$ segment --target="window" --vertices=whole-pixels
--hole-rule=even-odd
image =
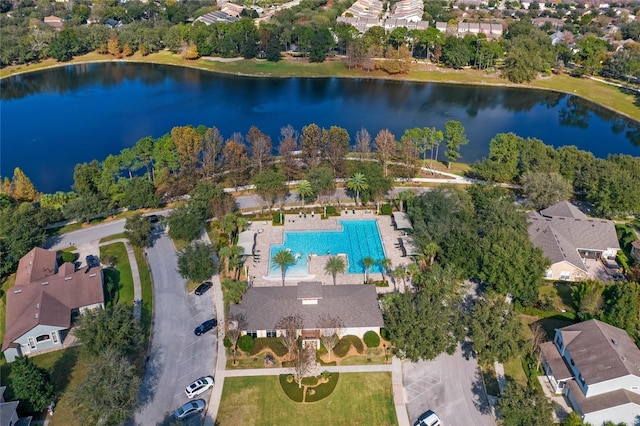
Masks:
[[[257,338],[257,332],[255,331],[246,331],[246,334],[254,338],[254,339]]]
[[[571,272],[569,271],[562,271],[560,274],[560,280],[566,280],[564,281],[570,280],[571,276]]]
[[[30,350],[35,350],[37,347],[35,339],[33,337],[29,337],[28,340],[28,342]]]
[[[546,270],[545,274],[545,278],[548,279],[552,279],[553,277],[553,270],[549,269],[547,270]]]
[[[55,330],[54,332],[51,332],[51,335],[53,343],[58,344],[59,342],[58,338],[58,334]]]
[[[47,334],[45,335],[41,335],[36,337],[36,340],[37,342],[41,342],[46,341],[51,339],[51,336]]]
[[[277,337],[277,333],[276,330],[267,330],[266,333],[266,337],[270,338],[274,338]]]

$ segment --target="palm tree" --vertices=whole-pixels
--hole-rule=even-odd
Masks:
[[[281,271],[282,275],[282,285],[285,286],[285,274],[287,266],[295,263],[295,259],[293,255],[290,251],[284,249],[277,252],[273,257],[271,261],[271,267],[279,267]]]
[[[364,174],[360,172],[356,172],[351,178],[347,179],[346,183],[346,187],[350,190],[356,192],[356,204],[359,197],[361,191],[367,190],[369,187],[367,180]]]
[[[325,265],[324,271],[332,275],[333,280],[333,284],[336,285],[336,277],[338,273],[344,273],[346,268],[345,262],[343,258],[338,256],[330,256]]]
[[[383,277],[384,278],[386,272],[389,271],[392,265],[392,263],[391,259],[387,258],[383,258],[378,261],[378,265],[382,267],[382,271]]]
[[[424,247],[422,255],[419,256],[419,260],[421,268],[424,272],[428,271],[433,264],[435,260],[436,255],[440,250],[439,246],[435,243],[431,242]]]
[[[406,285],[405,281],[407,276],[407,272],[403,266],[397,266],[391,273],[393,277],[396,281],[401,279],[403,283],[403,289]],[[394,291],[395,289],[395,284],[394,286]]]
[[[369,275],[370,269],[374,264],[375,266],[375,261],[372,257],[368,256],[362,259],[362,263],[365,269],[365,282],[368,283],[369,279]]]
[[[413,262],[407,265],[407,273],[409,280],[410,285],[413,286],[413,281],[414,277],[418,275],[421,271],[419,266],[417,263]]]
[[[303,206],[304,206],[305,201],[305,197],[309,197],[313,195],[314,192],[310,182],[307,180],[302,180],[298,182],[298,183],[295,190],[298,195],[302,200]]]

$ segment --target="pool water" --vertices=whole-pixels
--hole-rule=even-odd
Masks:
[[[286,276],[309,276],[307,261],[309,255],[329,255],[346,254],[348,266],[346,273],[353,274],[361,274],[366,272],[361,260],[366,257],[371,257],[376,261],[375,265],[371,267],[370,272],[382,272],[382,268],[377,263],[381,259],[386,258],[376,220],[344,220],[337,223],[343,227],[343,230],[327,231],[289,231],[284,233],[284,243],[280,245],[271,245],[269,262],[277,252],[284,249],[289,249],[296,259],[296,263],[288,266],[286,272]],[[279,267],[272,267],[270,262],[269,276],[280,277],[282,272]]]

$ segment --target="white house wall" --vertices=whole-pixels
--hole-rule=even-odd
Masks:
[[[601,425],[609,420],[615,424],[623,423],[630,425],[637,424],[638,419],[640,416],[640,405],[631,403],[622,405],[599,411],[585,414],[583,419],[585,423],[588,423],[594,425]]]
[[[587,394],[584,396],[590,397],[613,391],[621,389],[625,389],[640,395],[640,377],[630,374],[625,376],[610,380],[590,385],[588,385]]]
[[[90,311],[101,308],[104,308],[104,304],[102,303],[98,303],[94,304],[85,306],[79,308],[79,312],[82,314],[87,313],[85,312]]]

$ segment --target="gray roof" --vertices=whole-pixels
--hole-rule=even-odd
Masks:
[[[196,21],[200,21],[208,25],[215,23],[231,23],[239,20],[239,18],[233,16],[221,11],[214,11],[201,16],[197,18],[196,17]]]
[[[238,243],[236,244],[244,249],[243,255],[247,256],[253,254],[253,250],[255,246],[255,237],[256,233],[253,231],[244,231],[239,234]]]
[[[579,219],[588,219],[588,217],[583,213],[574,205],[566,201],[561,201],[547,208],[540,211],[540,215],[547,217],[561,217]]]
[[[240,314],[244,316],[247,330],[274,330],[277,323],[282,317],[292,315],[300,315],[303,319],[304,329],[315,329],[321,316],[326,315],[340,318],[345,327],[382,327],[384,323],[377,299],[376,287],[372,285],[325,285],[318,287],[316,283],[299,283],[299,286],[271,287],[251,287],[243,297],[242,302],[231,306],[229,311],[231,315]],[[299,299],[299,295],[313,295],[317,303],[305,304]],[[321,298],[318,298],[317,290],[321,290]]]
[[[411,222],[407,213],[401,212],[393,212],[392,215],[393,215],[393,219],[396,225],[396,228],[399,229],[413,230],[413,227]]]
[[[582,412],[586,414],[600,411],[628,404],[636,404],[640,410],[640,395],[625,389],[621,389],[590,397],[585,397],[576,382],[572,380],[568,382],[568,385],[574,398],[578,404]]]
[[[566,380],[572,378],[573,376],[561,355],[553,342],[545,342],[539,345],[542,353],[553,373],[553,377],[557,380]]]
[[[402,246],[405,256],[414,256],[422,254],[414,242],[410,237],[402,237],[400,238],[402,245]]]
[[[586,272],[586,268],[577,250],[592,251],[604,251],[608,249],[620,249],[613,221],[597,219],[562,216],[545,217],[536,212],[529,212],[528,216],[529,224],[528,231],[531,242],[536,246],[542,249],[546,257],[550,259],[552,263],[566,261]],[[548,209],[542,211],[548,213]]]
[[[640,378],[640,350],[624,330],[596,320],[591,320],[561,328],[557,332],[561,333],[563,341],[572,358],[586,383],[589,385],[629,375],[634,375]]]

